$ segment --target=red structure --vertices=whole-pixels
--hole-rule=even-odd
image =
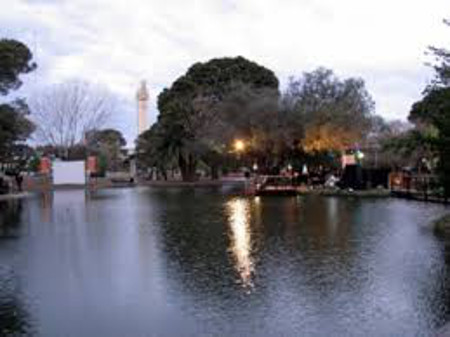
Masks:
[[[51,172],[51,160],[47,157],[42,157],[40,160],[39,171],[40,173],[45,174],[50,174]]]
[[[86,170],[88,174],[97,173],[97,157],[93,156],[89,156],[86,163]]]

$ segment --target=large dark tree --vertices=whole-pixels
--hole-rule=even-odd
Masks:
[[[35,63],[31,62],[32,58],[32,53],[25,44],[15,40],[1,39],[0,42],[0,95],[5,96],[12,90],[18,89],[22,83],[20,75],[28,73],[36,68]],[[10,160],[16,142],[25,140],[34,130],[34,125],[27,119],[28,111],[27,106],[23,100],[17,100],[11,103],[4,103],[0,105],[0,161]]]
[[[11,90],[17,90],[22,84],[20,77],[21,74],[25,74],[30,72],[36,68],[36,64],[32,61],[32,53],[26,45],[19,41],[7,39],[0,39],[0,95],[6,95]]]
[[[184,180],[194,180],[196,168],[199,160],[203,159],[213,168],[217,166],[219,157],[227,145],[224,136],[230,128],[235,127],[232,122],[238,119],[231,119],[226,115],[227,111],[224,104],[230,96],[243,86],[254,91],[271,90],[278,94],[278,80],[272,71],[242,57],[228,58],[213,59],[205,63],[196,63],[182,76],[175,81],[170,88],[164,90],[158,97],[158,107],[160,114],[158,120],[158,131],[164,143],[159,148],[175,155]]]
[[[443,126],[441,124],[446,117],[450,117],[450,87],[433,87],[426,91],[426,93],[422,100],[414,104],[410,112],[409,120],[414,124],[433,125],[439,128]]]
[[[136,145],[137,162],[140,169],[150,168],[150,175],[152,177],[154,172],[158,176],[162,176],[167,181],[167,171],[175,167],[179,156],[178,152],[183,146],[178,143],[182,139],[176,135],[167,138],[167,130],[163,130],[161,123],[155,123],[147,130],[139,135]]]
[[[435,71],[435,79],[426,89],[422,100],[414,104],[411,110],[409,120],[415,124],[418,131],[434,129],[437,136],[429,138],[428,142],[436,151],[438,158],[438,169],[444,189],[446,198],[450,196],[450,50],[443,48],[430,47],[429,49],[435,59],[432,65]],[[445,21],[445,24],[450,25],[450,22]]]
[[[429,47],[428,50],[430,54],[434,57],[434,62],[431,63],[431,65],[435,71],[436,75],[433,82],[432,82],[430,87],[432,88],[436,86],[441,86],[450,87],[450,50],[446,48],[436,47]],[[444,25],[450,26],[450,20],[444,20]]]
[[[28,111],[25,105],[19,102],[15,102],[8,104],[0,104],[0,161],[3,160],[10,159],[14,154],[16,146],[15,147],[16,142],[25,140],[34,130],[34,126],[27,118]]]
[[[438,165],[438,169],[444,189],[446,197],[450,197],[450,87],[436,87],[428,89],[426,94],[422,100],[414,104],[410,113],[410,120],[417,125],[417,132],[424,133],[423,130],[436,129],[436,136],[431,138],[425,138],[423,142],[434,149],[437,153],[439,160]]]

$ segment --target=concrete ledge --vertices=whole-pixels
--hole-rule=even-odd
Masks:
[[[137,185],[140,186],[164,187],[205,187],[212,186],[233,185],[242,185],[246,184],[244,180],[201,180],[192,182],[176,181],[162,181],[158,180],[156,181],[139,181]]]
[[[22,192],[20,193],[15,193],[0,195],[0,201],[7,200],[16,199],[20,199],[24,198],[29,197],[33,194],[29,192]]]
[[[357,197],[384,198],[390,197],[390,191],[386,189],[380,189],[360,190],[356,190],[352,191],[348,190],[344,190],[322,189],[298,191],[298,195],[317,195],[324,196],[347,197]]]

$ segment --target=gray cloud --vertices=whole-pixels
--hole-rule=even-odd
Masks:
[[[447,0],[432,0],[423,2],[380,0],[371,2],[356,0],[264,0],[187,1],[181,0],[128,0],[124,1],[102,0],[15,0],[8,2],[8,11],[0,11],[0,35],[22,39],[34,50],[40,70],[29,76],[22,92],[28,92],[37,87],[74,78],[99,82],[107,86],[121,98],[119,123],[130,139],[134,138],[135,118],[135,91],[140,79],[147,79],[151,92],[151,121],[156,119],[156,97],[163,87],[168,86],[193,63],[214,57],[242,55],[274,70],[284,84],[290,75],[298,75],[319,66],[331,67],[341,76],[362,76],[377,103],[377,111],[388,118],[406,118],[412,102],[420,98],[421,92],[432,72],[422,64],[425,60],[424,51],[427,45],[444,45],[450,33],[440,22],[447,9]]]

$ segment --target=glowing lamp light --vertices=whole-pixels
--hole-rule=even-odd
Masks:
[[[236,140],[234,143],[234,147],[236,151],[240,152],[244,150],[245,149],[245,145],[243,141],[241,140]]]
[[[362,160],[364,157],[365,156],[363,152],[359,151],[357,151],[356,154],[356,156],[358,160]]]

